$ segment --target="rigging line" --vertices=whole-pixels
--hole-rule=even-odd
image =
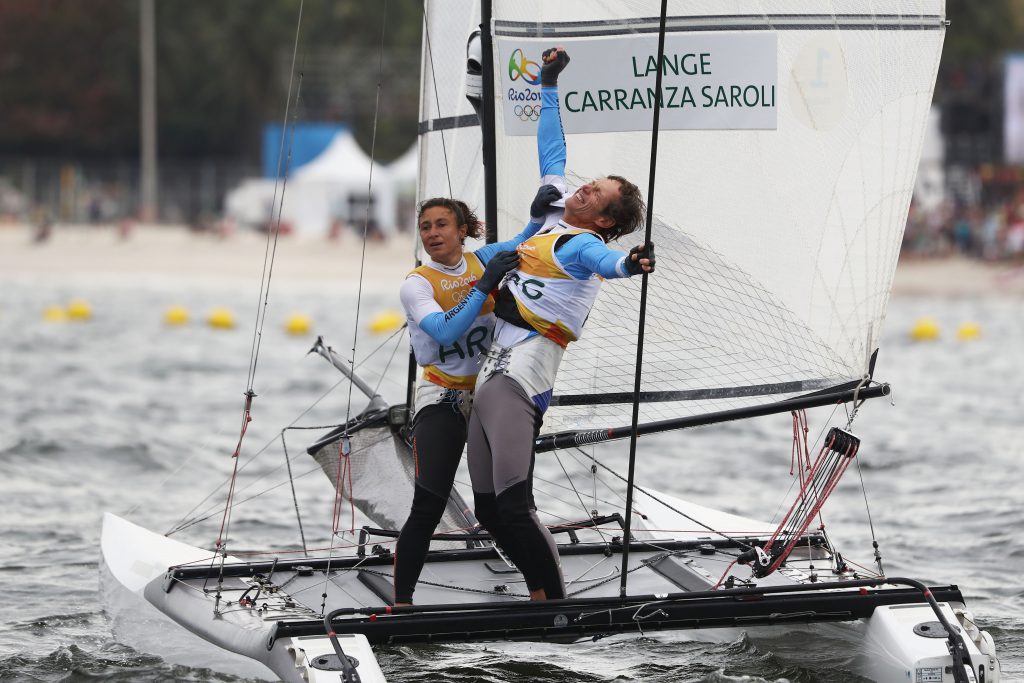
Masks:
[[[214,505],[207,508],[191,519],[180,521],[178,526],[165,534],[170,535],[210,518],[220,505]],[[236,496],[246,491],[277,472],[284,466],[279,464],[271,470],[260,475],[235,492]],[[382,442],[391,438],[389,434],[356,450],[353,455],[358,454]],[[282,481],[277,484],[254,495],[236,504],[253,499],[283,485],[286,482]],[[303,476],[318,469],[314,468],[296,478]],[[272,441],[277,441],[276,435]]]
[[[374,388],[374,393],[379,394],[380,387],[387,374],[391,364],[394,360],[396,354],[401,345],[401,336],[396,343],[391,355],[384,369],[381,373],[376,386]],[[400,331],[404,331],[405,326],[402,327]]]
[[[882,563],[880,550],[875,531],[872,517],[861,466],[859,454],[855,458],[857,462],[857,469],[860,480],[862,492],[864,499],[872,540],[872,544],[874,552],[874,558],[879,570],[880,575],[884,575],[885,573]]]
[[[571,476],[570,476],[556,450],[554,454],[565,476],[569,482],[576,497],[579,502],[584,515],[588,517],[592,517],[592,513],[588,509],[575,485]],[[603,532],[598,529],[597,530],[603,541],[608,542]]]
[[[249,371],[247,382],[247,390],[252,391],[258,359],[262,326],[266,313],[266,297],[269,297],[269,289],[280,226],[281,215],[290,167],[294,129],[294,120],[297,115],[298,102],[300,97],[302,75],[296,90],[296,110],[293,114],[292,138],[289,138],[287,159],[282,180],[282,163],[284,159],[285,142],[292,99],[292,89],[301,29],[304,0],[300,0],[288,85],[285,111],[282,122],[272,207],[277,204],[277,215],[275,221],[272,208],[271,220],[274,224],[273,231],[268,230],[256,317],[257,323],[254,332],[250,354]],[[280,200],[278,201],[278,183],[281,184]],[[262,317],[259,301],[264,300]],[[273,233],[273,251],[271,251],[271,233]]]
[[[260,475],[235,492],[234,495],[238,496],[244,493],[258,483],[272,474],[279,471],[285,465],[278,465],[271,470]],[[355,456],[366,452],[376,445],[391,438],[391,434],[387,434],[374,441],[363,445],[350,455]],[[285,479],[262,490],[258,493],[251,496],[244,501],[240,501],[237,506],[269,493],[273,489],[285,485]],[[298,479],[303,477],[311,472],[317,471],[316,466],[294,478]],[[207,508],[207,510],[199,514],[207,514],[216,508]],[[185,526],[190,526],[194,524],[189,523]]]
[[[436,76],[434,68],[434,63],[429,32],[429,23],[426,10],[427,2],[424,2],[423,8],[424,30],[425,42],[427,50],[428,63],[435,96],[435,106],[438,118],[441,118],[440,101],[438,93]],[[441,144],[449,192],[449,197],[454,197],[454,193],[452,188],[446,144],[443,130],[438,130],[441,137]]]
[[[295,130],[298,112],[298,104],[301,98],[302,73],[300,74],[296,92],[295,110],[292,116],[292,124],[291,131],[288,137],[288,150],[285,161],[284,177],[281,181],[281,192],[276,211],[276,217],[273,221],[273,229],[268,231],[267,249],[269,253],[269,261],[265,250],[263,272],[261,279],[260,299],[262,299],[262,305],[258,304],[250,360],[249,372],[247,380],[247,389],[252,394],[261,345],[263,329],[269,305],[269,293],[279,236],[286,188],[292,160],[292,154]],[[274,236],[271,242],[271,232]]]
[[[885,573],[883,567],[879,545],[873,523],[868,496],[862,470],[859,453],[855,458],[867,515],[872,539],[873,556],[881,575]],[[847,410],[847,422],[846,429],[850,430],[853,422],[856,417],[859,406],[855,401],[851,409]],[[870,376],[866,374],[857,387],[856,392],[859,392],[862,386],[866,383],[870,381]]]
[[[287,484],[287,481],[282,481],[246,498],[232,502],[232,509],[258,498],[270,492]],[[164,535],[170,535],[194,526],[214,517],[217,512],[211,512],[202,517],[197,517],[185,522],[179,527]],[[294,477],[296,479],[301,479],[315,472],[322,471],[318,464],[317,466],[305,471]]]
[[[535,474],[535,479],[551,486],[567,491],[572,490],[568,487],[553,480],[543,478]],[[612,508],[616,509],[620,506],[616,502],[603,499],[599,499],[599,502]],[[574,504],[561,498],[557,498],[561,502],[566,503],[567,506],[574,507]],[[460,482],[460,485],[466,485],[466,482]],[[590,516],[588,512],[588,517]]]
[[[202,445],[197,448],[193,449],[191,454],[176,468],[171,472],[164,476],[155,488],[157,492],[162,491],[168,482],[189,466],[192,462],[199,454],[211,449],[212,442],[223,435],[224,430],[220,429],[214,434],[207,437]],[[130,517],[137,509],[143,505],[145,499],[141,499],[121,516],[126,517]],[[220,490],[224,484],[221,484],[213,493]],[[208,496],[198,504],[200,505],[211,496]],[[184,516],[186,517],[193,511],[190,511]]]
[[[227,553],[226,549],[230,531],[232,502],[238,470],[240,452],[248,424],[251,420],[251,407],[254,396],[253,386],[258,358],[259,344],[269,296],[269,288],[273,266],[273,255],[270,259],[270,265],[268,269],[266,252],[270,244],[270,235],[268,235],[260,287],[260,297],[264,302],[262,319],[258,307],[254,329],[253,344],[251,351],[241,428],[238,442],[232,457],[232,473],[220,529],[216,542],[216,548],[220,553],[221,557],[214,610],[214,614],[218,613],[223,583],[223,571]],[[297,20],[285,114],[283,122],[281,146],[283,146],[288,119],[288,111],[291,105],[291,86],[294,76],[297,51],[301,29],[303,4],[301,0]],[[285,178],[281,186],[281,196],[274,233],[274,254],[280,227],[280,209],[283,205],[287,177],[291,156],[291,140],[289,144],[288,164],[285,169]],[[281,153],[279,148],[278,167],[278,175],[280,178]],[[296,102],[301,88],[301,79],[296,94]],[[277,181],[275,179],[275,200]]]
[[[628,560],[631,537],[632,499],[635,470],[636,446],[638,434],[639,412],[648,287],[649,280],[648,273],[641,270],[642,274],[637,340],[637,351],[635,365],[634,392],[630,438],[626,509],[625,515],[623,553],[621,566],[620,597],[625,598],[627,593]],[[658,141],[662,100],[663,65],[665,50],[665,41],[667,6],[667,0],[661,0],[655,92],[655,104],[653,116],[647,213],[644,243],[645,247],[650,243],[652,230]],[[637,260],[639,265],[640,257],[638,253]]]
[[[625,505],[625,496],[617,490],[609,483],[597,475],[597,467],[600,463],[598,463],[593,455],[588,456],[584,453],[584,457],[588,457],[592,462],[591,466],[592,476],[595,483],[594,492],[595,508],[598,501],[616,508]],[[618,503],[608,501],[597,497],[597,483],[600,483],[608,492],[612,496],[618,499]],[[580,458],[570,450],[568,454],[582,466],[584,465]],[[579,453],[583,453],[582,448],[578,448]]]
[[[367,190],[367,196],[372,198],[372,192],[373,172],[375,164],[375,147],[380,108],[380,96],[382,85],[382,69],[388,2],[385,0],[383,14],[380,46],[378,56],[378,70],[375,99],[375,106],[372,130],[370,155],[370,166]],[[364,282],[366,247],[371,208],[372,202],[368,201],[365,209],[360,262],[360,269],[353,337],[352,355],[350,365],[355,366],[362,292]],[[346,410],[346,425],[351,419],[351,402],[354,382],[349,384],[348,403]],[[345,434],[349,432],[346,426]]]
[[[378,59],[378,68],[370,156],[370,169],[367,194],[372,197],[372,186],[375,157],[375,146],[380,110],[379,104],[382,85],[382,73],[383,57],[388,11],[388,0],[384,2]],[[353,336],[352,357],[350,363],[354,368],[357,345],[365,265],[366,246],[371,204],[367,201],[363,230],[363,237],[360,264],[360,271]],[[337,519],[332,512],[332,531],[330,548],[322,596],[321,615],[326,614],[327,589],[330,577],[330,565],[332,561],[337,537]],[[348,429],[351,419],[352,395],[354,382],[350,382],[346,410],[346,418],[341,445],[338,451],[338,469],[340,478],[341,466],[341,458],[350,456],[345,451],[345,444],[348,440]],[[339,511],[344,498],[343,489],[339,481],[335,486],[335,509]],[[349,499],[353,506],[353,524],[354,522],[354,497],[351,487],[351,463],[347,460],[346,469],[349,473]]]
[[[385,339],[376,347],[360,360],[357,364],[353,366],[353,370],[360,368],[364,364],[379,351],[396,336],[404,333],[409,323],[405,322],[398,329]]]
[[[282,429],[280,437],[287,467],[289,481],[300,534],[303,552],[305,557],[309,557],[297,496],[294,484],[294,479],[291,466],[290,459],[287,448],[285,434],[286,430]]]
[[[712,527],[685,513],[659,498],[643,487],[633,483],[632,488],[643,493],[661,505],[712,533],[718,535],[727,540],[746,550],[750,550],[751,546],[746,543]],[[598,466],[604,469],[620,480],[628,483],[627,479],[607,466],[597,461]],[[577,447],[574,449],[582,452],[582,449]]]
[[[184,514],[165,535],[168,536],[182,529],[192,514],[208,500],[230,482],[229,477]],[[320,396],[289,423],[284,429],[300,429],[294,425],[306,415],[344,382],[348,379],[343,377],[324,392]],[[386,344],[399,334],[404,332],[405,325],[393,333],[379,345],[365,356],[356,367],[360,366],[376,354]],[[273,437],[239,467],[239,473],[243,470],[258,456],[264,452],[276,441],[277,437]],[[238,493],[277,471],[280,466],[260,476],[252,482],[235,493]],[[340,425],[330,425],[319,427],[302,427],[301,429],[331,429]],[[196,452],[172,474],[176,474],[193,458],[203,449]],[[162,488],[171,475],[163,480],[159,488]],[[380,380],[384,379],[385,374],[381,373]],[[140,503],[131,509],[137,509]]]
[[[171,529],[164,534],[168,536],[180,530],[193,513],[231,481],[230,477],[209,493],[180,518]],[[338,387],[347,378],[342,378],[326,391],[289,424],[284,429],[292,428],[294,424]],[[270,439],[238,468],[238,472],[244,470],[257,457],[264,452],[277,440],[276,436]],[[280,468],[276,468],[270,472],[259,476],[256,480],[239,490],[243,491],[254,483],[274,472]]]

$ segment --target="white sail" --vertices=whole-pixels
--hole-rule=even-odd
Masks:
[[[668,4],[667,56],[655,196],[658,272],[650,280],[644,359],[642,421],[761,403],[862,378],[877,347],[912,191],[944,35],[944,0],[671,0]],[[646,197],[649,175],[654,70],[660,9],[659,1],[495,0],[493,21],[499,227],[503,238],[521,229],[538,180],[537,158],[526,105],[540,86],[527,83],[546,46],[566,46],[573,60],[560,79],[561,114],[568,142],[567,175],[581,182],[613,173],[634,181]],[[628,425],[632,384],[640,281],[606,281],[580,341],[569,345],[544,430]],[[622,239],[623,248],[641,241],[639,234]]]

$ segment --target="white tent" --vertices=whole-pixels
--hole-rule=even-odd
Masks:
[[[407,191],[415,195],[419,168],[419,143],[414,143],[406,152],[387,166],[388,170],[398,192],[403,194]]]
[[[351,226],[360,234],[367,216],[367,203],[371,203],[369,218],[373,226],[385,235],[394,233],[396,216],[395,188],[389,170],[382,164],[372,163],[372,186],[371,181],[371,161],[356,142],[351,132],[346,130],[338,133],[324,151],[314,159],[293,172],[288,180],[281,212],[282,223],[290,224],[297,233],[308,236],[325,236],[336,222]],[[225,203],[229,215],[242,222],[263,222],[268,220],[267,209],[273,202],[274,180],[246,180],[227,195]]]
[[[388,171],[393,184],[396,198],[396,227],[400,230],[411,230],[415,224],[416,196],[418,187],[417,182],[419,170],[419,143],[414,143],[406,152],[387,166]]]

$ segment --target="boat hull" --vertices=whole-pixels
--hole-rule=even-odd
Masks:
[[[630,545],[631,597],[624,603],[618,597],[619,582],[614,568],[621,562],[621,546],[599,547],[581,543],[561,546],[563,569],[579,597],[537,605],[516,596],[521,577],[488,548],[431,553],[424,576],[451,576],[452,586],[423,584],[417,592],[418,606],[410,610],[393,609],[388,603],[390,558],[386,555],[294,561],[242,562],[229,556],[222,567],[207,551],[178,543],[108,514],[104,524],[104,555],[113,577],[182,626],[207,641],[263,664],[284,681],[339,681],[339,672],[314,666],[334,654],[319,611],[321,594],[327,592],[326,606],[347,655],[356,656],[362,681],[385,680],[370,647],[376,644],[521,640],[570,641],[601,636],[685,629],[695,640],[720,640],[744,630],[756,638],[838,622],[853,623],[864,636],[856,667],[875,680],[914,681],[918,670],[929,676],[939,662],[953,663],[943,640],[914,633],[914,626],[936,619],[919,591],[865,578],[801,584],[783,575],[743,588],[713,591],[706,585],[717,579],[707,569],[721,552],[703,538],[666,542],[639,541]],[[998,664],[979,634],[971,634],[967,641],[973,669],[984,668],[986,681],[998,681]],[[963,600],[955,586],[930,588],[952,624],[963,616]],[[296,595],[317,595],[312,603],[303,603]],[[482,586],[476,591],[454,590],[459,585]],[[595,572],[588,580],[582,568]]]

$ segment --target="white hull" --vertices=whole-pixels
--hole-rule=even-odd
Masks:
[[[272,638],[276,622],[303,616],[282,591],[257,599],[257,604],[242,609],[229,597],[256,583],[239,577],[225,579],[220,616],[214,617],[216,580],[209,580],[205,594],[200,583],[169,587],[165,580],[168,567],[189,563],[210,565],[210,552],[182,544],[108,514],[104,518],[102,542],[104,564],[111,577],[127,592],[155,607],[202,640],[241,656],[265,668],[248,668],[243,675],[274,676],[287,681],[341,681],[340,673],[315,667],[318,658],[335,654],[328,637],[318,634]],[[878,681],[917,681],[936,674],[940,683],[954,680],[948,668],[952,661],[943,638],[928,638],[914,633],[914,626],[936,620],[933,612],[925,603],[879,606],[871,617],[858,622],[813,624],[792,623],[748,628],[697,629],[678,632],[686,639],[713,641],[732,640],[745,631],[754,639],[775,638],[790,630],[843,635],[851,644],[852,661],[860,674]],[[359,661],[358,671],[363,681],[385,681],[365,635],[344,634],[344,620],[336,620],[336,625],[344,652]],[[358,578],[359,571],[333,573],[331,584],[337,595],[349,596],[353,607],[382,604]],[[965,639],[973,662],[985,668],[984,681],[999,682],[999,671],[989,637],[975,630]],[[674,500],[666,501],[681,511],[732,517],[718,521],[755,523]],[[951,624],[964,617],[963,605],[941,605]],[[209,649],[196,650],[192,666],[209,666]],[[226,660],[211,668],[242,673]],[[164,656],[163,636],[153,651]],[[659,519],[657,525],[676,522],[677,529],[679,520]],[[337,606],[337,598],[332,594],[328,608]]]
[[[317,658],[335,654],[328,637],[282,638],[270,650],[266,646],[272,623],[248,611],[234,612],[216,620],[208,609],[206,619],[190,619],[179,601],[166,600],[154,602],[149,596],[159,596],[163,591],[147,590],[147,586],[160,584],[169,566],[211,559],[210,552],[159,535],[107,513],[104,518],[101,540],[103,571],[120,585],[121,591],[107,584],[105,599],[118,601],[116,605],[106,604],[116,623],[118,614],[133,608],[138,611],[132,616],[136,623],[159,628],[149,640],[133,635],[132,640],[144,647],[147,642],[157,646],[152,651],[163,656],[169,651],[174,652],[176,661],[181,661],[181,648],[197,641],[201,644],[190,661],[181,662],[196,667],[207,667],[239,675],[312,683],[335,683],[341,680],[337,673],[318,669],[311,665]],[[359,660],[358,670],[363,683],[383,683],[385,679],[364,636],[344,636],[343,646],[347,654]],[[165,629],[159,627],[168,622],[164,614],[178,622],[187,638],[178,634],[168,647]],[[211,659],[210,643],[215,645],[222,655],[221,660]],[[208,602],[205,595],[200,602]]]

